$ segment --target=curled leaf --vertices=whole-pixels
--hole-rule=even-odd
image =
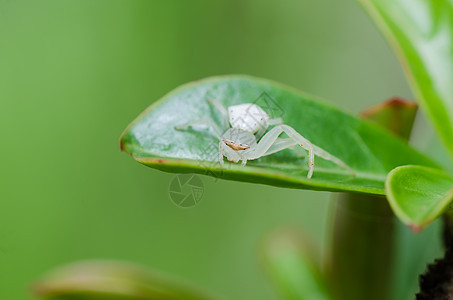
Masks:
[[[418,232],[442,214],[446,210],[453,199],[453,179],[441,170],[420,166],[409,165],[396,168],[390,172],[386,182],[386,188],[388,200],[394,212],[401,221],[410,226],[413,231]]]

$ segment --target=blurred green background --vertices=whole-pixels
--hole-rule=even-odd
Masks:
[[[201,203],[192,209],[177,208],[168,197],[168,185],[175,176],[142,166],[118,150],[118,140],[123,129],[146,107],[180,84],[212,75],[240,73],[273,79],[325,98],[353,114],[394,95],[411,98],[411,94],[396,58],[365,13],[353,0],[280,1],[244,0],[215,1],[57,0],[24,1],[20,0],[0,0],[0,117],[2,144],[1,150],[0,253],[0,299],[31,299],[28,289],[31,282],[44,272],[56,266],[79,259],[106,258],[132,261],[189,279],[231,299],[277,299],[277,295],[262,273],[256,256],[260,240],[273,228],[289,225],[300,227],[320,246],[320,253],[325,249],[328,225],[330,193],[295,190],[215,180],[209,177],[202,177],[206,190]]]

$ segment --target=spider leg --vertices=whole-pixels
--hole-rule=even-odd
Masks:
[[[224,106],[217,100],[213,99],[208,99],[207,101],[209,104],[213,106],[221,113],[222,117],[222,125],[224,130],[226,131],[229,127],[229,120],[228,113]]]
[[[256,134],[256,139],[259,140],[264,135],[267,130],[269,126],[276,125],[284,123],[283,122],[281,118],[275,118],[273,119],[269,119],[265,124]]]
[[[224,156],[222,152],[222,143],[224,142],[220,141],[219,144],[219,158],[218,156],[220,165],[222,168],[224,164],[224,160],[223,158]]]
[[[247,158],[250,159],[256,159],[264,155],[272,146],[277,140],[279,135],[284,132],[296,143],[300,145],[304,149],[308,150],[309,157],[308,161],[309,170],[307,175],[307,179],[311,179],[314,169],[314,151],[312,143],[306,139],[291,127],[287,125],[278,125],[273,128],[263,136],[253,151],[248,152],[249,154]],[[280,147],[280,150],[285,149]],[[274,150],[278,147],[276,146]]]
[[[293,146],[298,145],[298,143],[292,139],[290,138],[286,139],[280,138],[279,137],[263,155],[264,156],[266,156],[280,151],[285,149],[290,148]]]
[[[258,130],[258,132],[256,134],[256,139],[258,140],[262,139],[261,138],[265,133],[268,127],[268,124],[265,125],[267,126],[264,126]]]
[[[332,161],[334,163],[339,166],[348,170],[351,174],[351,175],[355,175],[355,172],[348,166],[342,161],[321,148],[315,145],[313,145],[313,147],[315,154],[316,155],[326,160]]]
[[[272,119],[269,119],[267,122],[267,123],[269,126],[272,125],[279,125],[283,123],[282,119],[280,118],[276,118]]]
[[[288,139],[278,138],[272,145],[262,156],[266,156],[277,152],[291,147],[297,145],[297,141],[296,143],[293,139]],[[353,173],[354,173],[345,163],[336,157],[319,147],[313,144],[313,146],[314,154],[326,160],[327,160],[331,161],[337,165],[346,169],[348,169]]]
[[[190,121],[190,122],[173,127],[177,130],[182,130],[186,129],[191,126],[201,125],[205,125],[213,129],[214,132],[216,137],[220,140],[223,133],[218,126],[218,125],[211,120],[209,119],[200,119],[198,120]]]
[[[309,151],[309,172],[306,178],[311,178],[313,172],[314,162],[314,156],[312,159],[312,156],[316,155],[326,160],[331,161],[337,165],[348,170],[353,175],[355,174],[351,168],[338,158],[332,155],[326,151],[310,142],[288,125],[278,125],[268,132],[261,140],[258,145],[254,155],[259,157],[271,154],[293,146],[297,144]],[[280,139],[276,138],[284,131],[291,139]],[[264,141],[263,147],[259,145]],[[310,153],[310,147],[312,151]],[[265,150],[264,153],[261,151]]]

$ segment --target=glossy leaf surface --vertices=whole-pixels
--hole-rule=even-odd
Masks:
[[[418,166],[403,166],[395,169],[390,172],[386,183],[387,198],[394,212],[402,222],[410,226],[412,230],[417,232],[441,215],[448,207],[453,198],[453,179],[441,170]]]
[[[325,102],[286,86],[271,81],[243,76],[226,76],[210,78],[185,85],[178,88],[148,108],[126,129],[121,138],[121,148],[141,163],[164,171],[182,173],[200,173],[227,179],[266,184],[285,187],[336,191],[340,190],[384,194],[385,177],[390,170],[400,165],[409,164],[434,165],[431,161],[408,146],[401,140],[375,125],[343,112]],[[264,109],[273,118],[282,118],[284,123],[290,126],[314,144],[342,160],[354,171],[354,175],[349,171],[319,157],[315,157],[315,171],[312,179],[306,179],[308,169],[306,159],[302,157],[304,152],[299,149],[287,149],[265,157],[249,161],[245,167],[225,161],[225,166],[221,169],[218,159],[218,139],[212,133],[208,126],[196,126],[181,131],[174,127],[190,121],[201,119],[212,120],[221,126],[221,115],[208,104],[208,98],[217,100],[225,107],[245,103],[255,103]]]
[[[453,155],[453,30],[453,2],[449,0],[359,0],[375,21],[396,51],[404,67],[417,98],[428,115],[431,121],[452,155]]]

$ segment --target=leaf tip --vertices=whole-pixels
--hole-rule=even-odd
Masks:
[[[424,228],[423,226],[416,224],[410,224],[408,225],[412,232],[417,234],[421,232]]]
[[[418,105],[416,102],[408,100],[398,97],[393,97],[379,104],[362,111],[360,114],[361,117],[366,118],[374,115],[378,112],[389,108],[397,109],[402,108],[417,110],[418,109]]]
[[[386,104],[390,106],[411,107],[409,108],[418,108],[418,104],[416,102],[409,100],[404,99],[399,97],[392,97],[386,101]]]

